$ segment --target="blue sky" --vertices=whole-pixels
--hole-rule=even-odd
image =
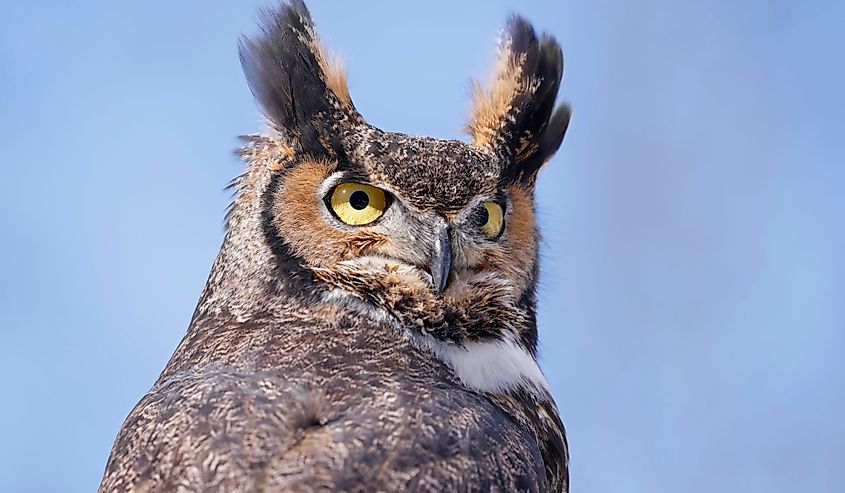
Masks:
[[[845,119],[844,3],[831,1],[494,1],[475,6],[467,2],[309,2],[322,36],[346,60],[353,99],[366,118],[385,129],[461,139],[471,77],[487,74],[499,28],[514,7],[559,39],[568,61],[562,97],[573,104],[574,118],[562,150],[541,176],[537,201],[544,235],[540,322],[542,360],[570,435],[573,487],[577,492],[837,492],[845,489],[845,362]],[[6,2],[0,9],[0,158],[4,183],[0,199],[0,376],[0,492],[92,492],[99,480],[115,433],[133,405],[147,391],[183,335],[222,238],[223,213],[230,198],[223,188],[239,171],[235,136],[260,130],[260,117],[240,72],[235,41],[241,32],[253,32],[258,2],[62,1]]]

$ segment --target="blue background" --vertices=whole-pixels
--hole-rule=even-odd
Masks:
[[[346,59],[354,101],[366,118],[387,129],[458,139],[467,113],[470,76],[485,76],[492,61],[496,35],[513,7],[559,38],[568,60],[563,98],[574,104],[574,119],[562,150],[540,178],[538,201],[544,235],[540,322],[542,360],[569,431],[573,492],[845,492],[845,153],[843,117],[845,3],[830,1],[496,1],[474,4],[459,2],[311,2],[312,12],[326,42]],[[235,50],[238,34],[255,31],[256,3],[229,1],[59,1],[4,2],[0,10],[0,236],[0,492],[82,492],[96,489],[114,436],[126,415],[153,382],[181,338],[222,238],[227,182],[242,169],[233,154],[237,135],[261,130],[259,114],[242,77]]]

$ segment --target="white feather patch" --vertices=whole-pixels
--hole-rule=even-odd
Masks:
[[[549,385],[536,360],[528,351],[515,342],[507,339],[468,343],[462,347],[438,341],[427,337],[425,343],[437,357],[450,366],[467,387],[483,392],[502,393],[524,387],[545,398],[550,394]]]

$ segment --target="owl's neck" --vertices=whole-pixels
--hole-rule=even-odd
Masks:
[[[243,320],[289,310],[302,302],[303,296],[310,297],[313,284],[310,274],[289,256],[281,256],[274,250],[284,246],[271,244],[267,238],[265,221],[269,219],[263,213],[270,175],[265,168],[253,164],[247,172],[237,180],[238,193],[227,217],[227,232],[193,316],[192,327],[197,320],[225,316]]]

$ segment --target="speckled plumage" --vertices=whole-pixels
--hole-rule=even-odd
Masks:
[[[514,16],[503,39],[498,67],[491,88],[477,90],[469,128],[472,144],[385,132],[367,124],[354,107],[342,73],[320,44],[305,5],[297,1],[264,14],[262,35],[242,40],[241,55],[245,75],[270,124],[270,133],[248,137],[241,154],[248,168],[235,182],[237,194],[228,216],[226,236],[187,333],[153,388],[135,407],[118,434],[99,490],[104,491],[568,491],[568,453],[563,427],[547,385],[536,364],[537,231],[533,196],[537,170],[558,150],[569,120],[569,108],[555,105],[563,64],[558,44],[548,36],[537,37],[528,22]],[[326,195],[340,180],[373,184],[389,193],[392,201],[378,221],[358,228],[341,223],[328,209]],[[427,264],[439,238],[434,231],[446,231],[452,257],[446,288],[438,292]],[[476,226],[479,204],[493,199],[505,209],[505,229],[498,238],[480,237]]]

